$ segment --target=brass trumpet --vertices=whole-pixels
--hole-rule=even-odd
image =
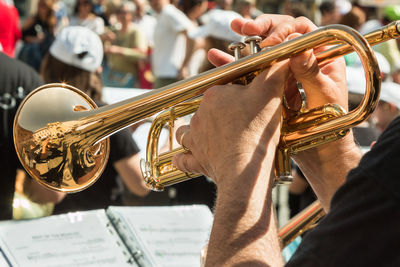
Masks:
[[[107,137],[120,130],[138,121],[183,102],[199,96],[206,90],[214,85],[226,84],[242,78],[252,76],[275,63],[310,49],[324,45],[341,44],[316,56],[320,63],[343,55],[355,50],[362,61],[366,75],[366,93],[360,106],[346,115],[340,106],[327,104],[323,107],[300,113],[293,117],[284,117],[281,139],[276,160],[277,178],[285,180],[290,176],[290,154],[343,137],[349,129],[367,118],[377,104],[380,86],[380,75],[377,63],[369,43],[376,44],[400,36],[400,23],[395,22],[366,36],[366,39],[353,29],[342,25],[334,25],[322,28],[289,41],[238,60],[183,81],[178,82],[119,103],[98,108],[87,96],[77,89],[65,84],[51,84],[40,87],[27,96],[20,106],[14,121],[14,142],[18,156],[27,172],[40,183],[49,188],[65,192],[74,192],[82,190],[93,184],[102,172],[107,161],[109,146]],[[184,174],[170,167],[165,179],[159,177],[159,169],[147,163],[144,172],[149,185],[158,190],[168,185],[193,177],[191,174]],[[161,160],[151,160],[157,163]]]

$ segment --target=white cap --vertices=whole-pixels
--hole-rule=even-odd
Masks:
[[[94,71],[101,65],[103,57],[103,46],[99,36],[94,32],[86,27],[78,26],[70,26],[63,29],[57,36],[50,48],[50,54],[54,57],[62,62],[90,72]]]
[[[365,73],[363,68],[361,67],[346,67],[346,71],[347,83],[349,93],[364,95],[365,91],[365,83],[366,85],[365,78]]]
[[[347,84],[349,93],[359,94],[360,95],[364,95],[365,91],[365,74],[363,68],[359,67],[346,67]],[[381,83],[381,91],[379,100],[394,104],[400,110],[400,84],[389,81]]]
[[[243,41],[244,37],[234,32],[233,31],[230,26],[231,22],[236,18],[241,18],[241,15],[233,11],[216,9],[209,11],[207,15],[206,14],[207,19],[205,24],[192,30],[188,32],[188,36],[193,39],[201,37],[206,37],[210,36],[219,39],[235,42]]]
[[[400,84],[399,84],[392,82],[383,82],[381,85],[381,89],[380,100],[385,102],[394,104],[399,110],[400,108]]]
[[[347,0],[336,0],[336,3],[335,3],[338,9],[340,14],[343,15],[349,13],[352,8],[352,4]]]

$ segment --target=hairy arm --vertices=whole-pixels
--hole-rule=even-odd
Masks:
[[[354,141],[353,135],[351,133],[343,139],[314,148],[300,153],[294,157],[322,204],[325,210],[329,212],[330,201],[336,191],[343,183],[349,170],[356,167],[361,157],[361,151]],[[347,110],[348,104],[345,66],[343,58],[338,58],[319,67],[314,53],[327,48],[321,47],[311,51],[307,51],[290,59],[289,65],[294,79],[302,84],[307,96],[307,110],[329,103],[337,103]],[[263,37],[262,46],[272,46],[317,29],[313,23],[304,17],[294,18],[288,16],[265,14],[254,20],[235,19],[231,25],[233,30],[244,35],[259,35]],[[217,50],[209,50],[209,61],[218,66],[230,62],[233,58]],[[294,110],[299,102],[297,88],[289,87],[285,91],[286,98]]]

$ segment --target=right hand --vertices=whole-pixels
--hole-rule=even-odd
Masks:
[[[352,134],[348,134],[347,136],[337,141],[331,142],[299,153],[293,157],[303,171],[326,210],[329,208],[330,199],[339,186],[344,182],[347,172],[356,166],[361,156],[360,150],[355,143]],[[311,109],[329,103],[337,103],[347,110],[348,104],[345,63],[343,58],[335,59],[319,66],[314,53],[328,48],[321,47],[290,58],[289,65],[295,79],[302,84],[307,96],[307,108]],[[261,47],[276,45],[289,39],[318,29],[311,21],[303,17],[296,18],[282,15],[261,15],[256,20],[235,19],[231,25],[232,29],[238,33],[246,36],[257,35],[262,37]],[[213,48],[208,54],[209,59],[216,67],[234,60],[231,56]],[[285,95],[289,103],[300,103],[297,88],[286,88]]]
[[[274,65],[260,73],[249,85],[239,85],[235,84],[214,86],[205,92],[200,106],[192,118],[189,126],[181,126],[177,131],[176,140],[189,149],[190,153],[181,153],[174,156],[173,163],[178,169],[187,172],[192,172],[205,174],[214,180],[218,186],[225,183],[234,184],[234,180],[239,183],[246,181],[250,184],[251,177],[258,176],[249,174],[262,169],[268,170],[264,178],[269,177],[269,172],[273,164],[273,160],[279,139],[281,118],[282,97],[283,91],[288,74],[287,62],[282,62]]]

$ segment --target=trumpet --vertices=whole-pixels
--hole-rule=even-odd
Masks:
[[[118,103],[98,108],[92,100],[78,89],[65,84],[50,84],[40,87],[27,96],[21,104],[15,117],[13,135],[17,154],[26,171],[39,183],[51,189],[69,193],[82,190],[94,183],[101,174],[107,161],[109,150],[108,136],[134,123],[167,109],[173,113],[179,108],[188,106],[187,101],[198,97],[209,88],[215,85],[227,84],[240,80],[249,80],[263,70],[275,63],[289,58],[310,49],[325,45],[337,45],[332,48],[316,55],[320,64],[353,51],[357,53],[364,67],[366,79],[366,92],[362,101],[358,108],[346,114],[340,106],[333,104],[327,104],[319,108],[300,112],[292,116],[283,113],[283,123],[276,161],[276,174],[278,182],[290,181],[290,156],[300,151],[311,148],[342,137],[354,126],[365,120],[377,104],[380,87],[380,75],[377,62],[370,46],[400,36],[400,22],[395,22],[364,37],[351,28],[341,25],[333,25],[322,28],[286,42],[239,59],[233,62],[187,79]],[[166,167],[165,162],[182,149],[165,153],[161,158],[148,155],[143,172],[148,185],[155,190],[162,190],[164,187],[196,176],[197,174],[183,173],[170,166]],[[168,172],[163,173],[158,162],[162,162],[161,167]],[[154,148],[156,141],[150,141]]]

